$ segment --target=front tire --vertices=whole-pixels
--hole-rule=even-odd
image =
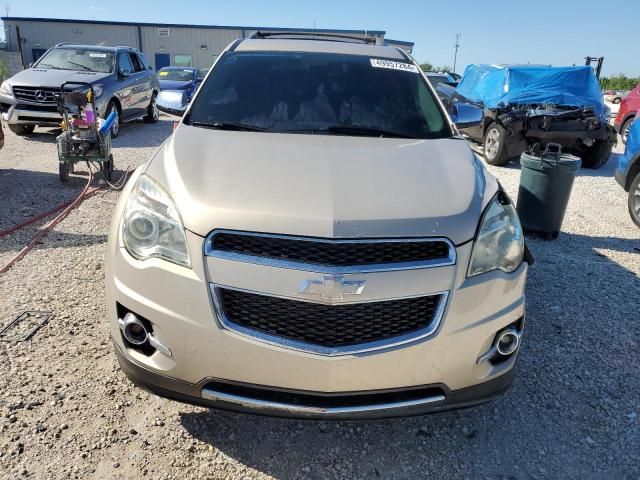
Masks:
[[[153,94],[149,105],[147,109],[147,115],[143,119],[145,123],[156,123],[159,119],[159,112],[156,99],[156,94]]]
[[[582,166],[591,169],[599,169],[607,163],[610,157],[613,147],[613,143],[608,139],[604,140],[598,140],[590,147],[586,148],[581,156],[582,160]]]
[[[494,166],[503,166],[509,163],[510,159],[507,152],[506,145],[506,130],[500,125],[493,122],[485,132],[483,144],[484,148],[484,157],[487,163]]]
[[[640,171],[632,181],[629,191],[628,202],[628,209],[631,217],[634,223],[640,228]]]
[[[119,134],[121,126],[120,117],[120,109],[115,101],[111,100],[107,105],[106,114],[105,118],[109,116],[113,111],[115,113],[116,117],[113,124],[111,128],[111,138],[117,138]]]
[[[628,137],[631,127],[632,124],[635,119],[635,117],[631,116],[633,117],[628,118],[623,124],[620,130],[620,136],[621,134],[623,144],[627,144]]]
[[[9,124],[9,129],[15,134],[20,136],[24,136],[29,135],[33,133],[35,129],[35,125],[12,124]]]

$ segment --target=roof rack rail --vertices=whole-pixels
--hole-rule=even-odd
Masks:
[[[69,45],[78,45],[77,43],[73,42],[60,42],[56,44],[55,47]]]
[[[321,37],[318,39],[338,39],[336,41],[359,41],[368,44],[375,44],[378,39],[374,36],[369,36],[365,35],[361,36],[340,34],[341,33],[327,33],[321,32],[321,33],[305,31],[290,31],[284,32],[262,31],[257,31],[249,37],[250,39],[265,38],[280,36],[305,37],[310,37],[310,39],[314,39],[316,37]]]

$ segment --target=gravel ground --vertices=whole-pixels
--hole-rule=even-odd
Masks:
[[[628,218],[625,195],[612,178],[614,160],[599,171],[583,171],[577,179],[560,239],[553,242],[528,239],[537,263],[530,271],[528,286],[528,325],[518,365],[519,375],[512,389],[499,401],[474,409],[416,418],[369,422],[304,422],[216,412],[164,400],[133,387],[119,370],[109,338],[105,313],[102,263],[110,212],[117,194],[110,191],[87,200],[48,235],[38,247],[0,279],[0,326],[26,310],[52,310],[56,314],[28,343],[0,343],[0,478],[53,479],[169,478],[256,479],[263,478],[532,479],[636,479],[640,477],[640,278],[640,232]],[[0,230],[79,193],[86,181],[86,172],[64,187],[58,183],[54,135],[40,129],[35,137],[19,138],[7,131],[6,147],[0,152]],[[156,125],[131,124],[113,144],[117,168],[142,163],[171,132],[171,122],[165,118]],[[36,232],[41,225],[0,240],[0,265],[4,264]],[[519,166],[491,169],[514,198],[517,193]]]

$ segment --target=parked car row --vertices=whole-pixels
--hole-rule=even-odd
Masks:
[[[156,122],[159,117],[157,99],[161,90],[180,90],[189,102],[208,70],[186,67],[166,67],[155,73],[142,52],[130,47],[112,47],[61,43],[50,49],[31,66],[3,82],[0,88],[0,108],[3,119],[11,131],[19,135],[30,135],[37,126],[46,127],[58,127],[62,119],[56,104],[56,95],[60,94],[60,86],[66,82],[84,82],[92,85],[96,95],[96,106],[101,117],[105,118],[113,111],[116,116],[111,132],[113,138],[118,136],[122,123],[142,118],[147,122]]]

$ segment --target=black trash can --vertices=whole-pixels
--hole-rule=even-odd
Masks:
[[[561,153],[560,145],[548,145],[546,150],[539,155],[524,153],[520,157],[521,169],[521,174],[517,205],[517,210],[525,233],[533,233],[548,239],[554,239],[558,237],[570,196],[575,176],[581,166],[581,159],[575,156]]]

